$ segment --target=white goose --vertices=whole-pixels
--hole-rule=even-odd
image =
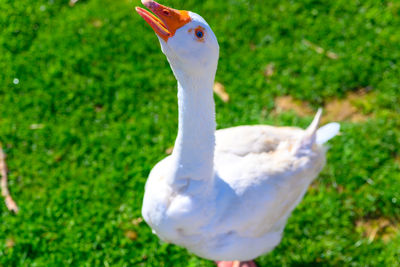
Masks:
[[[242,263],[238,261],[249,261],[271,250],[280,243],[285,224],[292,211],[301,200],[309,185],[317,176],[325,164],[325,149],[322,144],[335,136],[341,127],[335,122],[317,130],[321,114],[319,110],[314,120],[307,130],[296,128],[264,126],[243,126],[216,131],[215,108],[213,97],[213,86],[219,55],[219,45],[213,32],[205,20],[195,13],[176,10],[159,4],[150,0],[141,0],[155,15],[137,6],[137,11],[150,25],[157,34],[162,48],[178,81],[179,126],[178,134],[172,155],[159,162],[152,170],[146,185],[142,213],[145,220],[162,240],[182,246],[201,257],[217,261],[220,266],[233,266],[233,261],[242,266],[255,266],[254,262]]]

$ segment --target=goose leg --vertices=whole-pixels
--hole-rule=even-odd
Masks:
[[[216,262],[218,267],[257,267],[257,265],[253,262],[255,261],[248,261],[244,262],[236,261],[220,261]]]

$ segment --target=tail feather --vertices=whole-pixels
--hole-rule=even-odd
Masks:
[[[319,126],[321,120],[322,114],[322,108],[319,108],[312,122],[306,130],[306,131],[305,135],[310,138],[313,138],[313,141],[315,141],[315,136]]]
[[[340,129],[340,124],[335,122],[334,123],[330,123],[318,129],[316,133],[316,143],[320,145],[324,144],[325,143],[334,137],[339,133]]]
[[[319,107],[318,111],[309,127],[305,131],[304,135],[301,142],[301,148],[310,148],[315,143],[321,145],[325,143],[331,139],[339,133],[340,128],[340,124],[336,123],[331,123],[324,126],[318,129],[321,120],[322,114],[322,109]]]
[[[302,138],[300,147],[303,148],[310,147],[315,143],[316,139],[316,134],[322,115],[322,110],[323,109],[319,108],[312,122],[306,130],[305,129],[304,135]]]

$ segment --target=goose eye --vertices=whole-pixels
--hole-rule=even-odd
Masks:
[[[197,29],[195,33],[197,38],[200,39],[202,39],[204,36],[204,31],[200,29]]]

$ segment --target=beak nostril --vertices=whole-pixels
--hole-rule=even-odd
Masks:
[[[142,0],[142,2],[150,11],[138,7],[136,10],[153,29],[158,36],[167,42],[170,37],[173,37],[176,31],[188,23],[192,20],[190,16],[188,11],[177,10],[161,5],[156,2],[152,0]]]

